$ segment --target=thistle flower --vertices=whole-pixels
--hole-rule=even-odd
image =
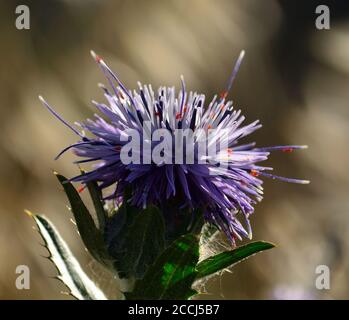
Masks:
[[[161,206],[174,197],[180,208],[199,208],[203,209],[205,219],[222,230],[233,244],[244,237],[252,238],[252,233],[249,218],[254,211],[254,204],[262,199],[262,177],[266,177],[294,183],[306,184],[310,181],[281,177],[266,172],[273,169],[257,164],[268,159],[270,151],[279,150],[286,152],[306,148],[306,146],[279,146],[264,148],[256,148],[255,143],[239,144],[240,140],[262,127],[258,120],[242,127],[244,117],[239,110],[234,110],[232,102],[226,100],[244,55],[242,51],[234,68],[226,89],[219,97],[215,96],[205,108],[205,95],[194,92],[187,93],[183,77],[181,77],[181,89],[177,96],[174,88],[161,87],[155,93],[150,85],[146,86],[139,83],[139,90],[129,91],[122,83],[117,76],[100,57],[93,52],[91,54],[107,78],[112,91],[101,85],[108,104],[93,102],[97,109],[103,114],[104,118],[96,114],[94,119],[75,124],[81,127],[80,131],[69,124],[52,109],[42,97],[40,98],[44,104],[55,116],[81,138],[78,142],[67,147],[56,158],[71,148],[77,156],[85,158],[74,163],[94,163],[92,170],[75,177],[70,181],[82,183],[82,188],[88,181],[97,181],[101,190],[114,185],[115,189],[105,199],[120,199],[126,186],[131,186],[132,194],[131,203],[142,208],[152,203]],[[227,148],[219,149],[211,160],[201,164],[198,154],[194,155],[194,162],[175,163],[123,163],[121,149],[129,142],[125,138],[128,129],[137,130],[144,144],[147,139],[144,135],[144,126],[146,122],[150,124],[147,129],[150,136],[156,129],[165,129],[175,141],[174,131],[178,129],[190,129],[194,132],[193,149],[197,151],[199,142],[204,140],[208,146],[218,137],[226,142]],[[201,132],[206,132],[214,129],[214,135],[202,137]],[[144,160],[143,148],[140,148],[139,157]],[[217,166],[217,161],[226,163],[224,168]],[[151,150],[157,145],[148,141]],[[86,136],[85,132],[89,132],[93,137]],[[244,225],[239,221],[241,216],[244,221]]]

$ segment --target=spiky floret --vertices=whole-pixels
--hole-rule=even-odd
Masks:
[[[265,148],[256,148],[254,143],[240,144],[240,140],[261,127],[258,120],[247,125],[241,125],[245,119],[240,110],[234,110],[232,101],[226,100],[244,55],[242,51],[234,68],[226,89],[220,96],[215,96],[205,108],[205,95],[194,92],[187,93],[183,77],[181,77],[181,89],[177,95],[174,87],[160,87],[155,93],[151,86],[138,83],[139,89],[131,91],[126,88],[101,57],[91,53],[105,75],[112,91],[101,84],[107,103],[92,102],[105,118],[95,114],[95,118],[78,124],[82,130],[78,130],[63,119],[40,97],[45,106],[80,138],[78,142],[65,148],[57,157],[72,148],[75,154],[85,159],[74,162],[78,164],[90,162],[94,163],[92,170],[71,179],[84,185],[89,181],[97,181],[101,190],[114,185],[114,191],[105,197],[109,199],[120,199],[126,186],[132,186],[132,203],[140,207],[144,207],[150,204],[163,205],[171,198],[175,198],[179,207],[203,208],[205,219],[212,223],[225,233],[232,243],[243,237],[252,238],[252,233],[249,218],[254,211],[254,204],[262,199],[262,181],[259,177],[268,177],[294,183],[306,184],[310,181],[286,178],[267,173],[271,168],[257,164],[267,159],[270,151],[279,150],[290,152],[296,149],[303,149],[307,146],[280,146]],[[121,160],[121,149],[128,142],[124,139],[130,129],[138,131],[142,142],[146,141],[145,132],[150,136],[156,129],[166,129],[175,141],[174,132],[178,129],[190,129],[194,132],[193,151],[203,140],[209,146],[218,138],[226,142],[227,148],[217,150],[215,156],[204,163],[199,162],[198,154],[194,155],[195,162],[171,163],[134,163],[124,164]],[[217,162],[226,164],[224,168],[217,166]],[[204,134],[214,129],[214,135]],[[244,217],[244,226],[240,221],[239,216]],[[140,148],[140,158],[145,157]],[[89,132],[93,137],[86,136],[85,132]],[[151,150],[155,147],[150,141]],[[145,123],[151,124],[145,129]]]

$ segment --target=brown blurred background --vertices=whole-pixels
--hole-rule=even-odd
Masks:
[[[50,262],[40,257],[47,254],[37,233],[32,228],[34,222],[23,213],[25,208],[44,214],[54,222],[77,256],[83,267],[102,287],[110,287],[109,280],[94,264],[84,249],[72,223],[65,197],[52,173],[53,168],[69,177],[78,171],[71,163],[73,156],[68,153],[57,162],[52,159],[62,148],[75,141],[76,137],[51,116],[38,101],[37,94],[42,94],[57,111],[72,123],[95,113],[90,101],[104,99],[96,84],[105,80],[89,54],[90,48],[101,54],[129,88],[135,88],[137,80],[147,83],[179,86],[179,75],[184,74],[189,89],[206,93],[209,98],[224,88],[236,58],[242,48],[246,50],[246,56],[230,96],[251,122],[258,118],[265,126],[250,137],[261,145],[308,144],[310,149],[288,155],[275,153],[270,162],[277,174],[312,180],[309,186],[295,185],[269,180],[265,181],[265,199],[257,208],[252,220],[254,238],[276,242],[278,247],[240,264],[231,272],[210,280],[202,298],[223,299],[267,299],[294,298],[339,299],[349,298],[349,233],[348,197],[349,161],[348,137],[349,133],[349,6],[343,1],[330,1],[331,30],[317,30],[315,26],[315,7],[327,1],[221,0],[126,0],[39,0],[27,1],[1,0],[0,5],[0,55],[1,59],[0,88],[0,153],[0,299],[70,299],[60,293],[65,287],[53,278],[55,271]],[[15,7],[20,4],[28,4],[31,14],[31,30],[16,30],[15,25]],[[329,265],[331,272],[331,289],[319,291],[315,287],[315,267],[321,264]],[[15,268],[23,263],[31,269],[31,290],[17,290]]]

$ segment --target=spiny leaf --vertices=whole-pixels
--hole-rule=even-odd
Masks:
[[[103,198],[102,193],[98,186],[97,182],[93,181],[90,181],[86,183],[86,184],[91,198],[95,209],[97,220],[98,220],[99,230],[103,231],[104,230],[106,221],[108,217],[106,210],[104,208],[104,201],[101,199]],[[85,175],[85,171],[82,169],[80,169],[81,173]]]
[[[136,214],[135,209],[125,203],[116,214],[115,221],[120,223],[121,229],[117,232],[114,228],[114,236],[108,248],[110,254],[115,260],[115,265],[120,277],[132,277],[141,278],[145,273],[147,269],[164,249],[165,245],[164,234],[164,221],[161,213],[155,206],[149,206],[143,210],[138,209]]]
[[[250,256],[262,251],[270,249],[274,247],[275,245],[271,243],[262,241],[257,241],[239,247],[233,250],[223,252],[208,258],[202,261],[197,265],[196,269],[198,272],[197,279],[208,276],[214,273],[224,269],[249,257]]]
[[[130,299],[143,299],[148,300],[152,299],[159,300],[176,300],[187,299],[197,292],[190,288],[197,275],[196,266],[199,256],[198,240],[196,236],[192,234],[188,234],[181,237],[175,241],[162,253],[151,267],[147,271],[143,279],[137,281],[133,292],[125,296]]]
[[[57,278],[63,282],[68,287],[71,295],[80,300],[108,300],[104,294],[85,273],[58,232],[50,221],[43,216],[35,215],[28,211],[26,211],[34,220],[37,225],[40,234],[45,243],[45,245],[50,254],[50,259],[54,264],[59,274]]]
[[[78,193],[72,184],[63,176],[57,173],[55,173],[59,181],[63,187],[66,194],[70,203],[71,209],[75,219],[77,226],[79,232],[83,242],[87,249],[96,260],[102,264],[106,266],[110,267],[111,259],[107,253],[102,234],[97,228],[94,222],[92,217],[80,197]]]
[[[92,181],[87,183],[87,185],[91,198],[93,202],[97,217],[99,226],[99,230],[104,230],[107,217],[107,214],[104,208],[104,204],[102,198],[102,194],[96,182]]]

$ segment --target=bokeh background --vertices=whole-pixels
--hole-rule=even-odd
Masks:
[[[1,0],[0,5],[0,154],[0,299],[71,299],[60,293],[65,287],[52,277],[56,273],[50,262],[41,257],[47,255],[31,219],[24,214],[24,208],[44,214],[54,222],[77,256],[86,272],[103,287],[112,290],[108,276],[93,263],[85,251],[72,223],[65,196],[52,173],[53,168],[67,176],[75,175],[78,169],[71,164],[73,157],[68,153],[57,162],[52,159],[63,147],[75,141],[76,137],[51,116],[38,101],[37,94],[42,94],[58,112],[71,122],[90,116],[95,112],[90,99],[102,100],[103,96],[96,84],[106,81],[88,53],[92,48],[104,57],[129,88],[136,88],[136,80],[157,85],[180,85],[179,75],[184,74],[189,89],[204,92],[210,97],[224,88],[236,58],[242,48],[246,50],[246,56],[230,96],[251,122],[258,118],[265,125],[251,137],[261,145],[308,144],[310,149],[290,154],[275,153],[269,162],[278,174],[312,180],[308,187],[267,180],[265,184],[265,199],[257,208],[253,218],[254,238],[276,242],[278,247],[240,264],[230,273],[211,279],[206,287],[205,299],[281,299],[286,298],[349,299],[349,217],[348,213],[349,151],[349,7],[347,1],[329,1],[331,30],[317,30],[315,26],[315,7],[327,1],[221,0],[37,0],[29,1]],[[31,30],[16,30],[15,25],[15,7],[20,4],[29,5],[31,15]],[[319,291],[315,287],[315,267],[322,264],[329,265],[331,272],[331,289]],[[31,272],[31,290],[16,290],[16,265],[29,265]]]

